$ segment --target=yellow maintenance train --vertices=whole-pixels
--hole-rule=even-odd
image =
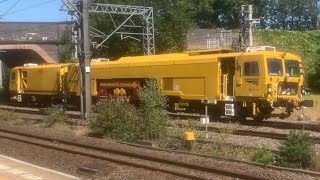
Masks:
[[[91,93],[94,100],[102,98],[112,98],[116,96],[123,96],[133,101],[137,100],[139,88],[144,85],[145,81],[150,78],[156,79],[161,87],[162,91],[168,98],[171,111],[200,112],[204,109],[205,104],[208,105],[210,117],[225,116],[232,116],[242,118],[251,117],[257,120],[262,120],[271,117],[273,110],[278,107],[285,107],[282,115],[289,116],[294,108],[299,108],[303,105],[312,107],[312,102],[303,100],[303,76],[302,63],[300,57],[286,52],[265,51],[245,52],[237,52],[222,49],[186,53],[130,57],[125,57],[115,61],[91,62]],[[80,90],[80,78],[79,64],[56,64],[42,65],[28,64],[11,70],[10,84],[10,92],[12,99],[19,102],[58,103],[66,96],[69,103],[79,102]]]

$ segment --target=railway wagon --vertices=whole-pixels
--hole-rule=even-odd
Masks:
[[[10,73],[10,77],[9,88],[12,100],[19,102],[28,103],[40,102],[49,105],[53,103],[60,103],[62,95],[66,88],[66,83],[64,82],[66,75],[68,72],[68,64],[52,64],[40,66],[36,64],[25,64],[24,66],[18,67],[13,68]]]
[[[277,107],[285,107],[282,116],[289,116],[294,108],[298,108],[302,105],[311,106],[313,102],[303,101],[302,95],[303,75],[301,59],[299,57],[289,53],[269,51],[245,52],[234,52],[226,50],[216,50],[212,51],[207,51],[149,56],[125,57],[116,61],[91,63],[91,94],[95,100],[102,98],[113,98],[117,96],[125,97],[133,101],[138,101],[138,95],[139,89],[149,77],[156,79],[161,87],[162,91],[169,99],[169,106],[172,111],[200,112],[204,110],[204,106],[208,105],[210,117],[218,117],[223,115],[230,116],[234,116],[243,119],[246,117],[252,117],[257,120],[262,120],[271,117],[273,110]],[[79,98],[80,93],[79,68],[78,64],[68,64],[68,71],[65,75],[66,91],[69,101],[73,102]],[[10,90],[16,90],[10,86]],[[16,94],[21,95],[18,90]]]

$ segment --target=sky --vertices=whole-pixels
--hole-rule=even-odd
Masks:
[[[60,10],[62,5],[63,4],[61,0],[0,0],[0,22],[57,22],[62,21],[71,20],[71,16],[68,15],[67,12]]]

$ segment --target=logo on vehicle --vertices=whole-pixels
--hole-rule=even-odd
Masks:
[[[246,82],[249,83],[253,84],[257,86],[258,86],[259,79],[245,79]]]

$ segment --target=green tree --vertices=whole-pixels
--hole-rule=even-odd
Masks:
[[[144,0],[135,0],[131,1],[125,0],[111,0],[107,3],[144,6],[150,6],[154,8],[154,13],[156,52],[157,54],[162,53],[168,53],[181,51],[185,49],[186,35],[193,24],[192,17],[192,13],[194,6],[189,1],[181,0],[148,1]],[[116,59],[123,56],[136,55],[143,55],[142,36],[133,36],[141,41],[135,41],[130,38],[128,38],[121,40],[121,35],[115,34],[104,45],[107,47],[93,51],[93,56],[105,56],[111,59]],[[91,25],[97,29],[98,29],[106,34],[110,34],[115,29],[114,24],[119,25],[126,17],[122,16],[112,15],[112,19],[109,15],[103,14],[91,14]],[[142,25],[142,20],[138,17],[133,17],[131,23],[138,25]],[[97,42],[101,42],[100,38],[94,38],[93,41]],[[94,2],[106,3],[104,0],[98,0]],[[141,29],[137,28],[135,32],[141,32]],[[123,31],[126,30],[124,27]]]
[[[194,22],[198,27],[203,28],[211,28],[216,27],[214,28],[236,29],[240,27],[241,5],[253,5],[253,17],[260,17],[264,11],[265,2],[257,0],[241,0],[237,1],[231,0],[203,0],[201,1],[193,0],[193,4],[195,5],[196,9],[194,18]]]
[[[65,30],[64,30],[61,38],[62,44],[59,53],[59,58],[62,63],[75,62],[73,59],[73,54],[72,54],[74,50],[74,45],[75,45],[72,41],[72,31],[70,26],[66,26]]]
[[[317,19],[318,11],[317,0],[303,0],[305,1],[297,0],[264,0],[265,10],[262,15],[262,22],[263,28],[274,28],[286,30],[309,30],[317,28]]]
[[[144,137],[148,139],[152,139],[162,137],[166,135],[167,133],[167,128],[169,120],[168,112],[166,111],[167,107],[167,101],[166,97],[162,94],[158,84],[156,80],[152,79],[146,80],[146,84],[140,91],[139,97],[141,102],[140,103],[139,109],[142,116],[143,122],[141,123],[142,125],[142,132],[144,132]]]
[[[315,59],[312,63],[312,69],[310,68],[307,74],[306,82],[308,86],[308,87],[312,92],[316,93],[320,93],[320,88],[319,90],[320,84],[320,78],[319,80],[320,74],[320,49],[318,48],[317,52],[316,52],[318,56]],[[320,40],[320,37],[319,38]]]
[[[294,131],[292,130],[288,136],[287,140],[284,141],[279,148],[279,154],[277,158],[277,163],[280,165],[288,167],[292,167],[305,168],[311,167],[313,158],[315,155],[314,147],[314,143],[311,137],[310,138],[310,134],[304,131]]]

